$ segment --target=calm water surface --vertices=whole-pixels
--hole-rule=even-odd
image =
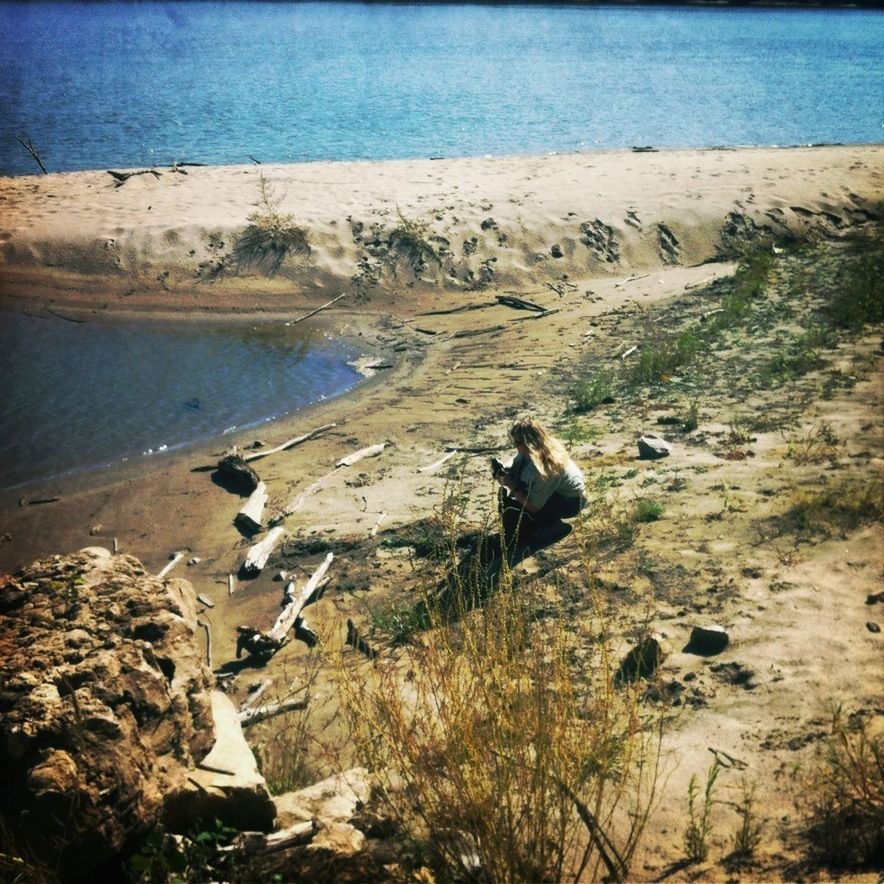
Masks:
[[[884,12],[853,10],[533,7],[303,3],[92,3],[0,3],[0,168],[14,174],[36,172],[36,165],[15,140],[24,133],[34,141],[51,171],[167,163],[178,160],[218,163],[276,162],[522,153],[625,147],[633,145],[688,146],[884,141]]]
[[[351,388],[360,377],[345,362],[357,355],[342,344],[293,326],[234,327],[226,325],[196,325],[149,322],[75,323],[0,312],[0,376],[5,381],[0,404],[0,489],[8,489],[26,482],[156,454],[231,431],[247,429]]]

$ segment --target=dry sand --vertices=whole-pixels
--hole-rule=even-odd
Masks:
[[[261,432],[268,446],[332,421],[331,433],[255,463],[276,510],[320,478],[323,486],[286,520],[286,564],[306,576],[330,544],[338,551],[329,591],[308,615],[312,627],[339,635],[348,616],[368,629],[372,604],[413,590],[422,561],[379,545],[433,514],[456,476],[475,488],[471,513],[478,518],[490,502],[485,457],[460,453],[435,468],[449,447],[503,447],[512,417],[531,412],[566,432],[569,391],[582,363],[617,364],[626,348],[640,344],[656,311],[686,303],[705,283],[732,272],[734,251],[764,226],[780,237],[833,237],[869,220],[884,195],[884,146],[720,150],[233,168],[195,168],[134,177],[118,188],[104,171],[0,180],[1,293],[6,306],[35,311],[47,306],[101,316],[119,311],[172,311],[199,316],[299,314],[347,290],[367,261],[379,282],[325,310],[322,321],[389,365],[353,393],[282,420]],[[618,409],[573,448],[587,474],[619,470],[626,499],[666,487],[664,519],[642,528],[637,547],[598,574],[601,584],[628,586],[617,614],[624,650],[646,610],[674,647],[663,675],[689,696],[666,741],[673,768],[636,875],[720,878],[736,815],[724,805],[709,866],[672,872],[680,855],[687,780],[709,768],[712,747],[746,762],[768,821],[761,863],[749,877],[787,878],[798,849],[785,833],[793,814],[787,772],[806,758],[823,733],[830,702],[881,716],[881,638],[864,627],[878,612],[862,604],[881,582],[881,525],[808,547],[777,541],[755,544],[764,517],[780,512],[795,488],[828,481],[826,461],[796,466],[788,446],[829,420],[840,442],[836,460],[850,476],[873,478],[881,460],[881,354],[869,340],[840,355],[848,372],[856,354],[875,365],[829,401],[808,387],[785,426],[754,435],[752,458],[734,459],[725,441],[735,418],[787,407],[777,399],[740,398],[738,378],[710,378],[697,435],[658,467],[635,461],[634,437],[674,408],[671,395]],[[203,614],[212,627],[214,665],[233,659],[236,623],[268,627],[278,613],[281,590],[271,567],[228,598],[227,575],[238,570],[248,546],[231,522],[242,501],[193,468],[216,462],[224,446],[219,442],[164,459],[28,490],[30,498],[62,496],[55,504],[20,505],[20,493],[0,495],[0,568],[11,569],[44,555],[112,541],[156,572],[178,548],[201,561],[176,571],[216,604]],[[313,252],[309,262],[288,262],[271,278],[253,266],[209,280],[199,264],[229,255],[258,197],[261,173],[284,211],[307,229]],[[443,260],[416,269],[383,245],[401,217],[424,224]],[[681,651],[693,623],[708,618],[727,626],[736,642],[713,663]],[[268,671],[277,679],[296,673],[307,649],[295,641],[279,654]],[[497,303],[494,296],[508,291],[555,311],[536,319]],[[381,456],[336,469],[338,458],[380,441],[387,444]],[[566,575],[575,551],[566,540],[550,561]],[[736,800],[737,772],[725,776],[723,801]],[[259,740],[273,732],[263,725],[253,731]],[[232,440],[248,447],[254,435]]]

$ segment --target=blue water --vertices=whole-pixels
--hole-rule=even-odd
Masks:
[[[174,160],[214,163],[280,162],[572,151],[645,145],[676,146],[884,141],[884,13],[874,11],[523,6],[369,5],[321,3],[42,3],[0,4],[0,169],[15,175],[38,171],[15,137],[32,138],[50,171],[166,164]]]
[[[38,480],[156,455],[205,439],[230,433],[240,442],[261,436],[260,424],[351,388],[360,378],[345,362],[357,355],[342,344],[300,327],[278,324],[253,327],[201,324],[177,324],[154,322],[73,323],[48,315],[41,318],[0,312],[0,375],[3,379],[3,393],[0,397],[0,490]],[[254,436],[243,432],[254,427]]]

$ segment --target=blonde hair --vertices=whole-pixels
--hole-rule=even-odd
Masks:
[[[510,437],[515,445],[524,444],[533,463],[544,478],[554,473],[563,471],[567,465],[569,456],[563,444],[547,432],[541,424],[532,418],[523,418],[516,422],[510,430]]]

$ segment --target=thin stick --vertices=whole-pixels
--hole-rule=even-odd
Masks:
[[[38,164],[44,174],[49,174],[37,151],[30,139],[26,141],[19,137],[17,139],[22,146],[27,150]]]
[[[384,510],[379,515],[374,525],[370,531],[370,537],[375,537],[378,531],[383,520],[386,518],[387,514]]]
[[[212,650],[211,633],[209,625],[203,621],[198,621],[205,631],[206,632],[207,646],[206,652],[207,656],[207,664],[210,670],[212,669]]]
[[[271,637],[280,643],[286,636],[294,624],[303,609],[309,602],[329,568],[334,557],[333,553],[328,553],[322,564],[318,567],[301,591],[280,614],[270,632]],[[290,590],[295,589],[292,583],[286,590],[287,596]]]
[[[431,472],[441,466],[454,456],[458,452],[458,448],[454,448],[437,461],[425,467],[419,468],[416,472],[421,473]]]
[[[247,462],[259,459],[278,452],[288,449],[315,437],[337,426],[335,422],[317,428],[303,435],[295,437],[271,449],[254,452],[243,456],[243,460]]]
[[[651,274],[647,274],[634,275],[627,278],[615,284],[614,288],[618,288],[627,284],[631,282],[646,278]]]
[[[329,301],[317,308],[291,321],[292,324],[297,323],[309,318],[340,300],[350,294],[349,292],[345,292]]]
[[[231,596],[235,593],[235,578],[233,574],[229,572],[228,577],[228,595]]]

